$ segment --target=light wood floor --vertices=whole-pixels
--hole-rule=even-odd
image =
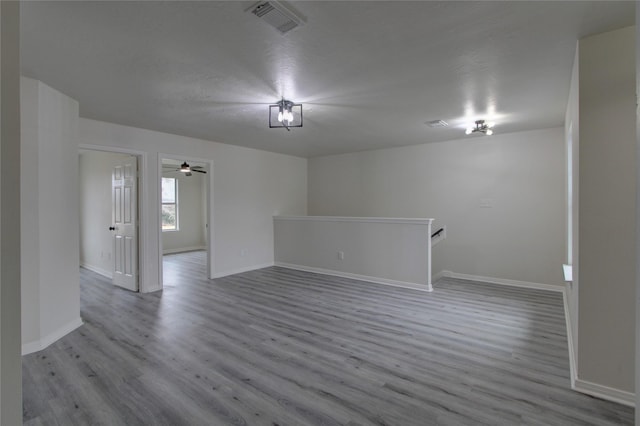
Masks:
[[[453,280],[439,281],[433,294],[272,267],[215,280],[205,280],[204,254],[196,252],[165,257],[165,290],[157,294],[137,294],[116,288],[100,276],[82,269],[82,317],[86,324],[41,352],[23,357],[24,420],[27,425],[140,425],[421,425],[596,425],[633,424],[633,409],[571,392],[564,316],[560,294]]]

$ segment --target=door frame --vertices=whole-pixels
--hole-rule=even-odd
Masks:
[[[148,250],[148,239],[146,235],[146,226],[145,219],[148,213],[148,186],[145,178],[148,167],[148,154],[143,151],[101,145],[83,144],[78,144],[78,150],[87,150],[99,152],[123,154],[133,156],[137,158],[138,168],[137,194],[138,216],[138,224],[137,229],[138,237],[137,252],[138,263],[137,267],[138,275],[138,292],[143,293],[158,290],[154,288],[150,290],[146,288],[145,272],[147,265],[145,255]]]
[[[162,203],[161,184],[163,160],[174,160],[205,164],[207,173],[205,181],[206,185],[206,201],[206,233],[207,239],[206,243],[207,261],[207,267],[206,269],[207,279],[215,278],[214,228],[213,199],[214,201],[214,182],[213,178],[214,166],[213,160],[175,154],[158,153],[158,174],[157,178],[158,186],[158,202],[156,208],[160,213]],[[161,226],[158,226],[158,239],[159,283],[163,288],[163,255],[162,232]]]

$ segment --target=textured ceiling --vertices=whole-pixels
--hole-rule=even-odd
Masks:
[[[307,18],[306,24],[284,35],[244,10],[253,2],[234,1],[196,2],[83,2],[22,2],[21,45],[23,74],[42,81],[79,101],[84,117],[299,156],[308,157],[462,138],[467,123],[481,117],[496,121],[495,134],[558,126],[563,123],[576,41],[585,36],[634,24],[634,2],[590,1],[525,2],[391,1],[305,1],[289,3]],[[304,104],[304,127],[290,130],[268,128],[267,106],[283,97]],[[450,122],[449,128],[429,128],[424,122],[439,119]]]

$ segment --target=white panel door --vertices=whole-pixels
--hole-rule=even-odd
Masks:
[[[132,156],[125,159],[113,169],[112,178],[112,225],[110,229],[113,234],[114,257],[113,268],[113,284],[134,291],[138,291],[138,253],[137,204],[137,158]]]

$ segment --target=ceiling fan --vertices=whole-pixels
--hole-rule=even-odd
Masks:
[[[207,173],[203,168],[202,166],[190,166],[186,161],[181,164],[179,168],[173,168],[176,166],[170,165],[163,165],[163,167],[169,167],[172,169],[166,171],[178,171],[183,173],[187,176],[192,176],[193,172],[206,174]]]

